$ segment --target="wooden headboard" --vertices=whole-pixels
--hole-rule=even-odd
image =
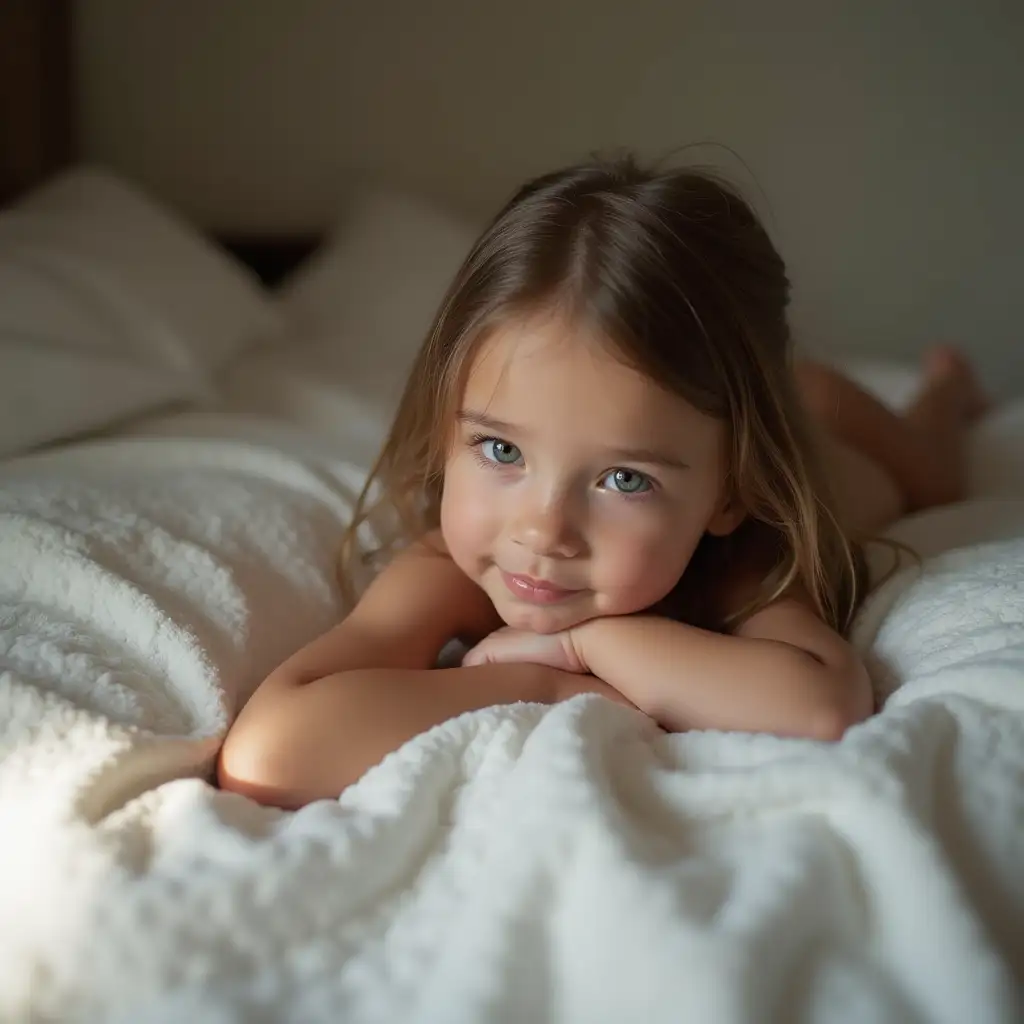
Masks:
[[[72,75],[72,0],[5,0],[0,6],[0,203],[5,203],[74,160],[78,154]]]
[[[0,0],[0,207],[12,201],[27,190],[78,160],[82,154],[79,144],[74,57],[74,0]],[[217,241],[248,265],[268,284],[275,284],[307,256],[320,241],[317,236],[230,236],[217,236]]]

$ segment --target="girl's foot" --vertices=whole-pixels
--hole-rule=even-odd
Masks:
[[[904,418],[917,440],[919,455],[914,489],[909,502],[910,511],[914,511],[959,500],[965,496],[967,476],[966,443],[971,426],[990,407],[990,401],[967,358],[955,348],[938,345],[927,353],[923,361],[924,378],[918,396]]]
[[[991,401],[977,377],[968,359],[958,350],[949,346],[935,346],[924,356],[924,382],[922,388],[923,393],[934,390],[943,392],[943,404],[947,404],[950,409],[959,409],[966,423],[971,423],[986,413],[991,405]]]

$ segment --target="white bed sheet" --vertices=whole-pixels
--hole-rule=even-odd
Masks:
[[[834,745],[731,734],[658,735],[640,715],[592,697],[550,708],[526,705],[468,714],[409,742],[338,800],[286,815],[216,791],[204,779],[233,710],[272,665],[339,615],[332,558],[362,472],[334,458],[334,445],[282,424],[191,414],[137,424],[132,436],[25,459],[2,468],[0,565],[0,1017],[13,1020],[224,1021],[627,1021],[1016,1021],[1024,957],[1019,931],[1024,907],[1024,541],[1024,504],[985,502],[920,519],[938,547],[984,535],[991,543],[950,553],[891,582],[865,611],[857,631],[885,690],[902,683],[883,713]]]
[[[261,349],[235,361],[218,378],[222,410],[283,421],[316,437],[330,441],[344,458],[366,467],[373,463],[397,405],[414,352],[392,354],[383,362],[377,354],[359,346],[330,340],[297,340],[285,347]]]

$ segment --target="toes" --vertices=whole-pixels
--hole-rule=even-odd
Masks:
[[[961,352],[952,346],[942,345],[931,348],[925,355],[925,368],[930,377],[969,376],[970,372],[969,364]]]
[[[925,355],[924,366],[926,379],[933,384],[952,384],[957,387],[961,396],[965,415],[971,420],[984,414],[990,407],[990,399],[980,382],[968,358],[959,350],[953,346],[941,345],[932,348]]]

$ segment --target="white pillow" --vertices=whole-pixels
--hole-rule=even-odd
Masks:
[[[970,440],[968,471],[968,491],[971,496],[993,498],[1024,497],[1024,399],[999,404],[976,425]]]
[[[171,400],[196,401],[204,396],[216,367],[243,348],[282,335],[286,325],[271,297],[248,271],[190,225],[112,175],[92,168],[76,168],[53,180],[0,213],[0,456],[97,428]]]
[[[325,344],[336,339],[352,372],[370,379],[402,377],[424,337],[447,288],[479,232],[474,225],[416,196],[383,188],[363,188],[352,197],[325,244],[285,282],[278,293],[284,312],[301,334]]]
[[[303,343],[234,364],[225,375],[221,388],[235,407],[282,416],[338,439],[348,457],[366,465],[376,455],[404,385],[411,363],[455,274],[479,233],[474,225],[416,196],[390,189],[365,187],[354,193],[324,245],[284,282],[278,293],[282,307]]]
[[[193,404],[205,397],[198,384],[187,376],[100,353],[55,350],[45,345],[5,344],[0,339],[0,458],[25,452],[51,442],[67,440],[172,403]]]

